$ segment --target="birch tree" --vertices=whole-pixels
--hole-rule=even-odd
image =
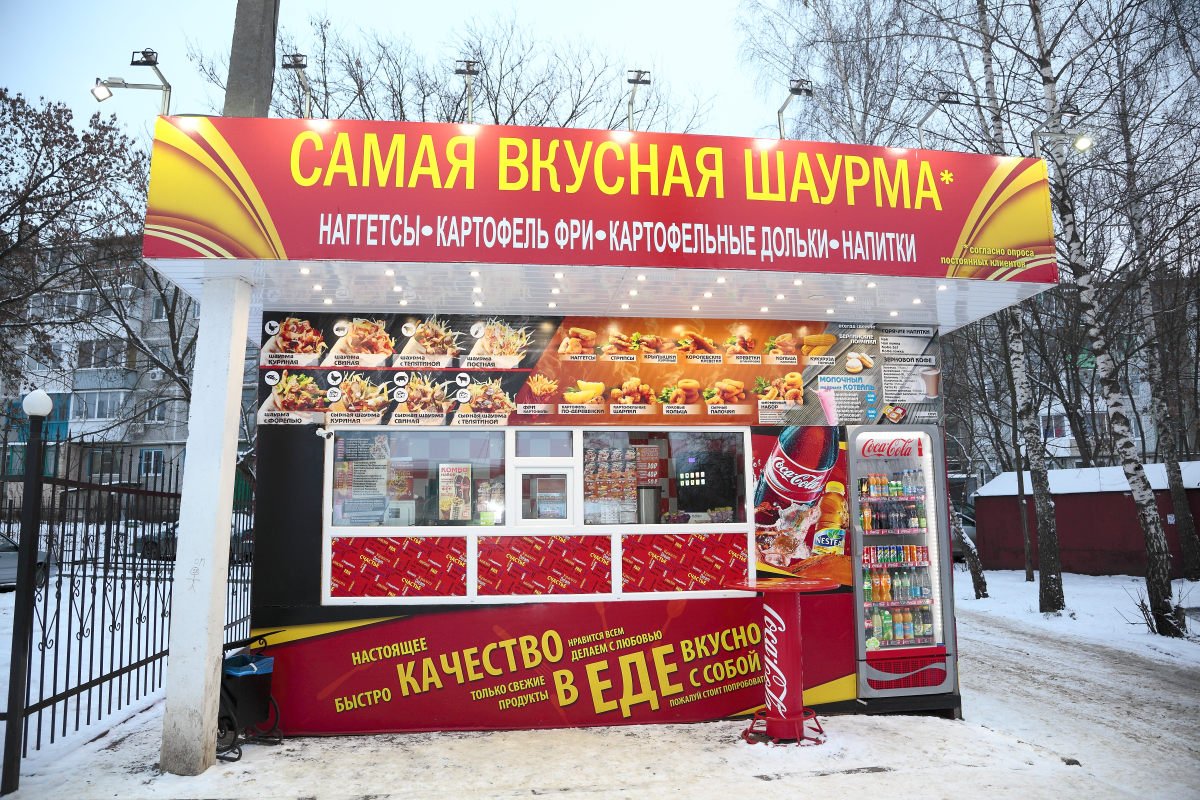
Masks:
[[[1180,636],[1183,632],[1173,610],[1170,592],[1170,567],[1165,534],[1158,514],[1155,497],[1133,439],[1129,406],[1121,390],[1120,380],[1109,352],[1110,332],[1105,321],[1096,313],[1099,306],[1095,277],[1088,267],[1076,219],[1074,200],[1069,191],[1065,143],[1047,148],[1056,176],[1052,184],[1052,197],[1063,226],[1062,237],[1067,246],[1067,263],[1075,283],[1079,287],[1081,316],[1088,329],[1101,386],[1104,390],[1116,446],[1131,492],[1144,538],[1147,560],[1147,601],[1156,632],[1166,636]],[[1029,0],[1028,5],[1035,45],[1034,53],[1042,86],[1048,131],[1061,134],[1064,130],[1059,94],[1059,75],[1054,66],[1054,45],[1060,36],[1047,37],[1040,0]],[[1106,35],[1119,21],[1113,18],[1097,36]]]

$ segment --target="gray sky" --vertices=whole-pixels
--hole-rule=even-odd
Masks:
[[[442,46],[451,30],[472,19],[486,20],[514,9],[519,20],[540,35],[562,41],[583,40],[609,51],[628,67],[650,68],[678,94],[711,100],[706,121],[697,132],[739,136],[769,135],[775,128],[775,111],[787,93],[783,86],[766,98],[756,87],[755,71],[739,59],[740,37],[735,28],[738,0],[601,0],[594,2],[559,0],[412,2],[374,0],[281,0],[280,25],[306,39],[309,15],[326,11],[344,31],[361,27],[404,34],[429,55],[445,54],[447,71],[453,69],[454,54]],[[154,82],[148,68],[128,66],[130,52],[148,47],[159,51],[160,68],[173,87],[172,112],[215,113],[220,106],[219,92],[202,81],[186,55],[188,41],[210,55],[227,55],[237,0],[160,0],[153,2],[125,0],[85,3],[80,0],[0,0],[0,17],[5,20],[4,48],[0,48],[0,84],[31,98],[43,97],[68,103],[79,117],[87,117],[98,108],[89,91],[96,77],[120,76],[130,82]],[[150,120],[159,111],[160,95],[156,92],[119,90],[102,107],[106,113],[116,113],[132,132],[149,136]]]

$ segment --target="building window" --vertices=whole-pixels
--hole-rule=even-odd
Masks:
[[[1086,413],[1084,416],[1089,435],[1095,437],[1107,437],[1110,433],[1110,426],[1109,417],[1106,411]]]
[[[152,308],[151,321],[162,321],[167,320],[165,303],[161,297],[154,297],[152,301]]]
[[[91,477],[106,476],[113,476],[116,462],[113,449],[104,449],[102,450],[93,450],[89,455],[89,473]]]
[[[125,343],[121,341],[84,341],[79,343],[78,352],[77,367],[81,369],[122,367],[128,365],[128,349]]]
[[[162,423],[166,422],[168,417],[167,411],[168,401],[152,401],[147,407],[144,416],[144,421],[148,423]]]
[[[140,451],[139,470],[140,477],[156,477],[163,475],[165,459],[164,456],[164,451],[160,449],[144,449]]]
[[[1042,418],[1043,428],[1043,438],[1045,439],[1065,437],[1069,435],[1069,430],[1065,414],[1050,414]]]
[[[121,408],[125,401],[125,393],[120,391],[96,391],[92,392],[78,392],[74,394],[72,404],[72,418],[79,420],[105,420],[118,418]]]

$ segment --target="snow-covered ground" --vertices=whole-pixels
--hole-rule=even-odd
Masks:
[[[964,721],[905,716],[823,718],[829,741],[821,747],[779,748],[745,744],[738,738],[744,722],[514,732],[291,739],[280,746],[246,746],[242,762],[217,765],[196,778],[160,774],[157,768],[163,704],[154,701],[95,741],[38,752],[25,761],[18,798],[396,798],[575,796],[599,798],[863,797],[894,798],[1200,798],[1200,641],[1167,641],[1125,621],[1137,619],[1133,598],[1143,581],[1126,577],[1063,576],[1070,614],[1044,619],[1037,611],[1037,583],[1027,584],[1019,572],[988,572],[990,599],[973,600],[968,575],[956,574]],[[0,596],[0,614],[11,615],[11,595]],[[1200,607],[1200,586],[1183,604]]]

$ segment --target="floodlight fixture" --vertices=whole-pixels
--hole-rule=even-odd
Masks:
[[[633,131],[633,112],[636,94],[638,86],[651,84],[650,71],[639,69],[631,69],[627,71],[627,83],[631,85],[627,109],[627,130]]]
[[[464,76],[467,99],[467,123],[473,125],[474,123],[474,113],[473,88],[474,78],[479,75],[480,60],[456,60],[456,65],[455,74]]]
[[[162,94],[161,115],[169,115],[171,94],[171,86],[160,71],[158,67],[158,53],[149,47],[140,51],[132,51],[130,66],[146,66],[152,69],[159,80],[158,84],[140,83],[130,83],[119,77],[111,77],[107,79],[97,78],[95,84],[90,91],[98,102],[103,102],[112,96],[112,89],[118,88],[125,89],[141,89],[158,91]]]
[[[90,91],[98,102],[102,102],[111,98],[113,94],[107,83],[96,77],[95,85]]]
[[[1035,129],[1031,134],[1034,156],[1038,158],[1043,158],[1042,146],[1047,143],[1069,143],[1074,151],[1084,153],[1092,149],[1097,141],[1094,135],[1084,130],[1072,129],[1051,130],[1043,127]]]
[[[286,70],[295,70],[304,93],[304,118],[311,118],[312,98],[312,92],[306,74],[307,56],[301,53],[283,54],[281,67]]]
[[[794,97],[800,96],[813,97],[813,85],[811,80],[806,78],[796,78],[789,81],[789,93],[777,113],[777,122],[779,139],[785,139],[783,116],[786,109]]]

